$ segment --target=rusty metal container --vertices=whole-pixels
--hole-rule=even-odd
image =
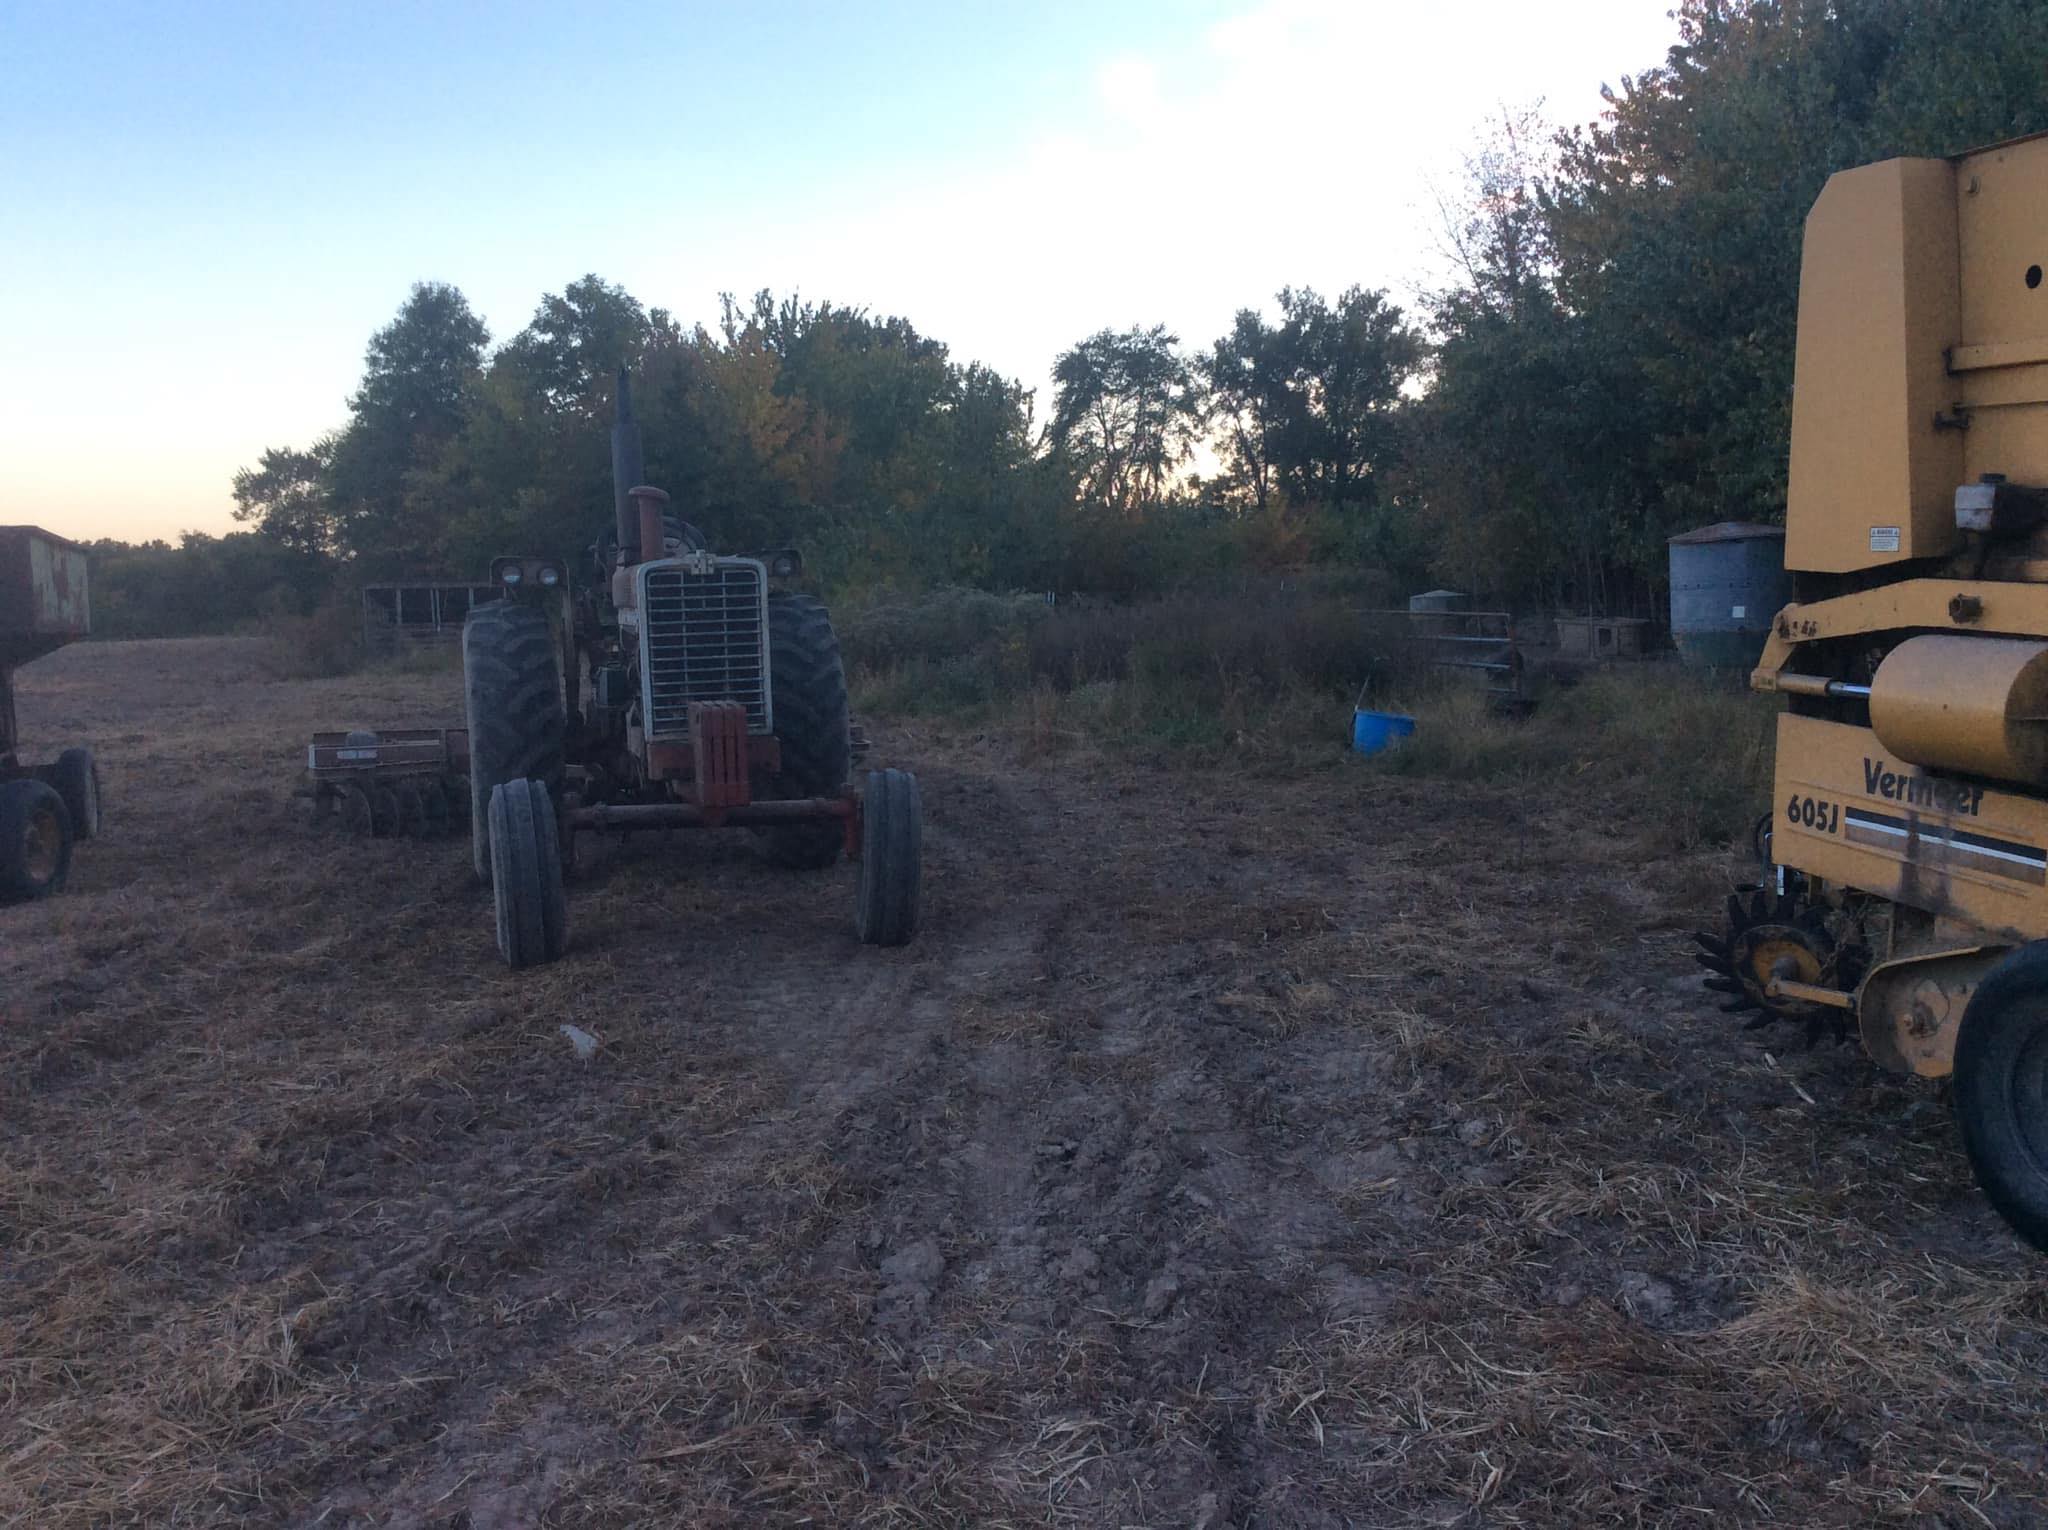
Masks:
[[[0,526],[0,673],[89,635],[90,619],[86,550],[78,544],[31,526]]]

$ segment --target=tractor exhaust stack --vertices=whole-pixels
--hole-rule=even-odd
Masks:
[[[611,435],[611,457],[614,492],[616,537],[623,562],[631,564],[661,554],[659,538],[651,550],[641,543],[641,520],[630,491],[646,482],[641,432],[633,414],[628,371],[622,363],[616,375],[615,418]]]

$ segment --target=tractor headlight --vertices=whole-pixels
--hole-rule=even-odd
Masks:
[[[523,570],[516,564],[508,564],[499,569],[499,576],[500,582],[509,587],[515,587],[522,583],[523,577]]]
[[[537,581],[541,586],[551,588],[557,586],[561,581],[561,570],[553,565],[542,565],[538,570],[536,575]]]

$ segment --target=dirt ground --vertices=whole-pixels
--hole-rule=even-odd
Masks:
[[[108,835],[80,852],[65,897],[0,913],[0,1524],[397,1526],[775,1525],[1468,1526],[1732,1523],[2010,1525],[2048,1523],[2043,1265],[2018,1250],[1974,1192],[1937,1093],[1878,1075],[1851,1049],[1758,1045],[1702,1000],[1685,932],[1712,914],[1720,866],[1658,857],[1604,806],[1601,773],[1478,791],[1386,777],[1355,761],[1286,783],[1181,774],[1074,753],[1026,764],[1011,742],[870,722],[878,760],[917,770],[927,806],[927,928],[908,950],[861,949],[851,938],[852,872],[777,873],[740,840],[655,836],[587,857],[562,964],[515,978],[498,965],[464,843],[345,842],[298,825],[289,792],[304,736],[318,726],[442,722],[458,713],[454,675],[389,673],[310,683],[267,679],[247,642],[81,646],[23,673],[22,726],[39,753],[89,740],[107,775]],[[582,1062],[561,1025],[599,1038]]]

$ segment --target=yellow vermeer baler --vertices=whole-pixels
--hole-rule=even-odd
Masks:
[[[1786,544],[1796,599],[1778,615],[1751,685],[1786,698],[1778,724],[1769,874],[1756,892],[1731,898],[1729,928],[1701,938],[1702,959],[1732,1010],[1855,1032],[1881,1065],[1953,1081],[1953,1102],[1968,1157],[1990,1200],[2027,1240],[2048,1249],[2048,285],[2048,134],[1945,159],[1896,159],[1835,174],[1807,218],[1801,277]]]

